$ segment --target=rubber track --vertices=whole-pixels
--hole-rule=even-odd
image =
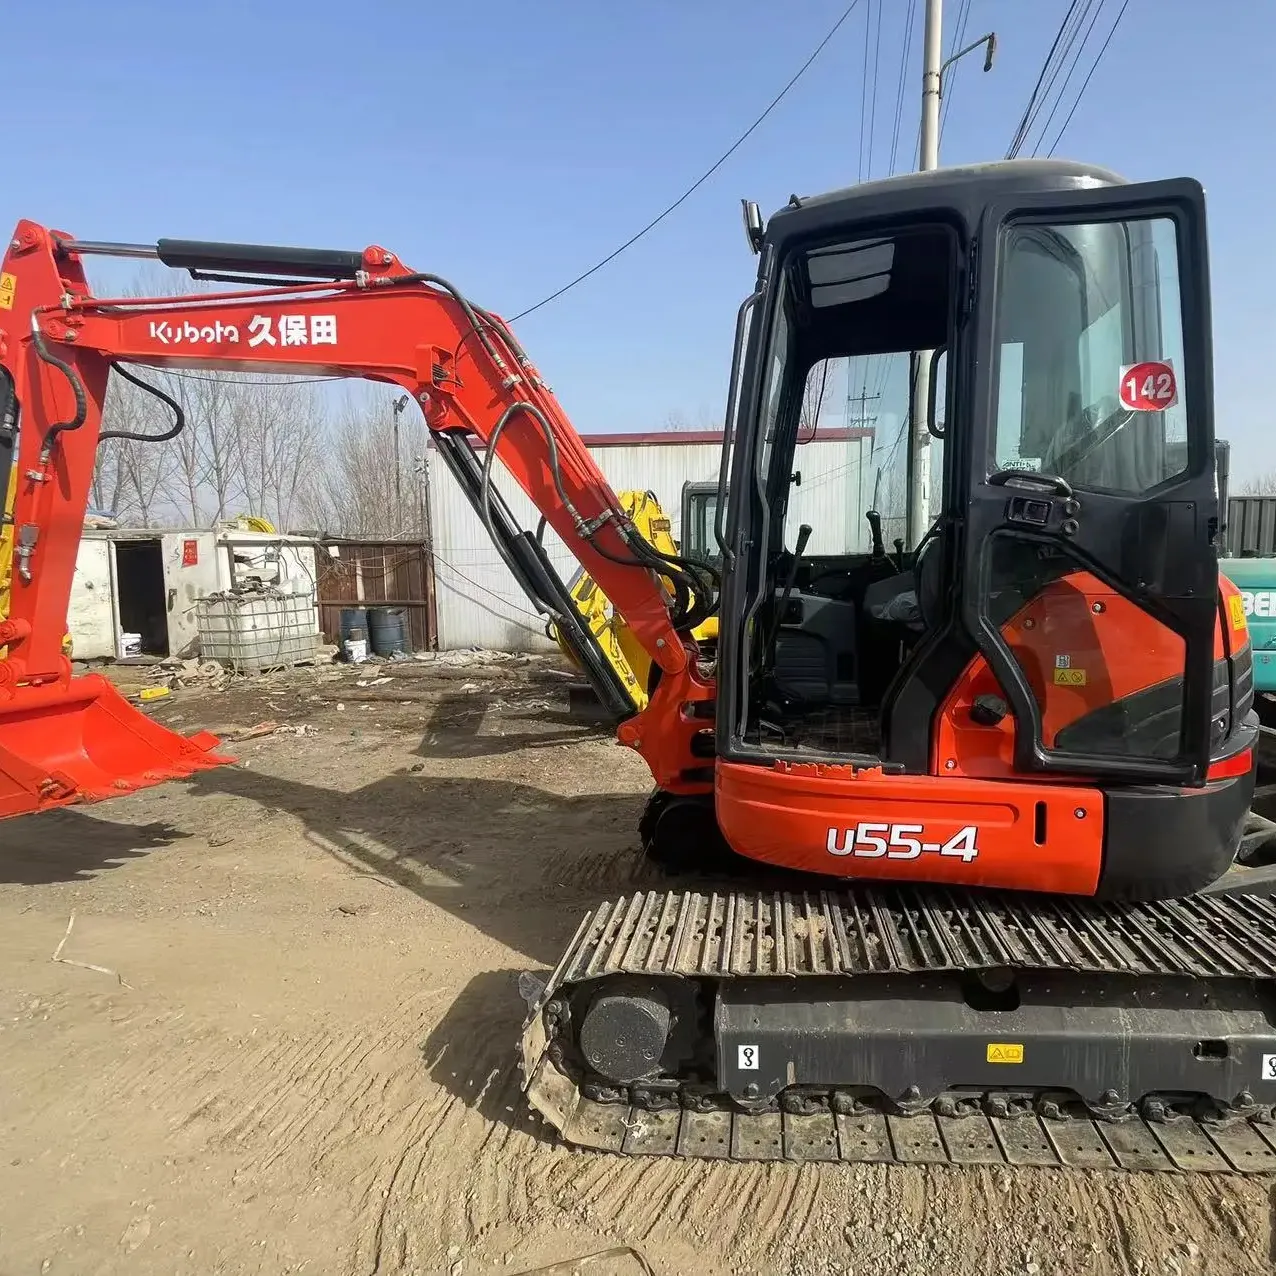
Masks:
[[[576,983],[614,973],[723,977],[824,974],[852,975],[1008,967],[1144,975],[1180,975],[1201,978],[1276,978],[1276,902],[1258,897],[1196,896],[1181,900],[1119,905],[1044,896],[974,895],[943,890],[870,887],[835,893],[644,893],[602,904],[588,915],[554,976],[558,983]]]
[[[621,973],[706,977],[851,975],[1007,967],[1207,978],[1276,978],[1276,904],[1262,897],[1226,896],[1119,905],[1057,898],[957,893],[938,888],[864,887],[832,893],[650,892],[602,904],[587,916],[531,1012],[522,1040],[524,1087],[533,1106],[572,1144],[610,1152],[740,1160],[891,1162],[1276,1173],[1276,1126],[1258,1119],[1218,1125],[1181,1119],[1169,1122],[1054,1120],[1030,1114],[1013,1117],[863,1114],[657,1110],[587,1100],[550,1059],[542,1009],[558,989]]]

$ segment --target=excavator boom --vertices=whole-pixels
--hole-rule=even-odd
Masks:
[[[164,240],[153,246],[82,241],[24,220],[16,228],[0,269],[0,441],[7,457],[17,436],[11,599],[0,633],[7,655],[0,663],[0,816],[107,796],[224,762],[207,733],[185,741],[142,716],[97,675],[73,679],[61,638],[99,440],[108,377],[116,365],[364,378],[401,387],[410,394],[516,578],[561,633],[618,717],[633,717],[632,704],[537,542],[519,529],[491,481],[497,457],[607,595],[666,680],[668,705],[651,707],[665,720],[677,722],[676,699],[712,696],[691,667],[689,631],[702,604],[702,582],[678,563],[666,561],[634,529],[557,401],[506,324],[438,276],[413,271],[380,246],[352,252]],[[98,299],[89,289],[83,259],[93,255],[147,257],[236,285],[231,291],[148,298]],[[665,787],[706,789],[689,752],[694,726],[645,732],[635,719],[627,731]],[[169,437],[184,427],[180,406],[128,372],[175,413]]]

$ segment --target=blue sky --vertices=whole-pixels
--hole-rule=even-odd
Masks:
[[[46,5],[8,5],[2,33],[8,100],[24,114],[8,127],[0,222],[30,216],[86,238],[152,240],[162,235],[356,248],[378,241],[415,266],[447,275],[482,304],[512,316],[621,243],[698,176],[785,83],[845,7],[844,0],[648,0],[642,4],[573,0],[488,0],[476,5],[399,0],[261,0],[257,3],[63,0],[54,19]],[[653,233],[588,282],[519,324],[517,330],[582,432],[660,428],[673,413],[696,425],[717,420],[724,395],[733,317],[755,269],[740,231],[738,198],[749,195],[770,212],[795,191],[810,193],[855,181],[860,171],[865,21],[876,2],[865,0],[788,98],[714,177]],[[1234,475],[1276,468],[1269,371],[1276,348],[1276,252],[1268,233],[1276,118],[1267,86],[1276,25],[1273,0],[1133,0],[1058,152],[1108,165],[1137,180],[1190,173],[1204,182],[1210,206],[1219,433],[1234,442]],[[950,83],[943,163],[999,158],[1004,153],[1066,4],[1064,0],[970,0],[966,39],[997,29],[998,63],[988,76],[972,56]],[[885,174],[891,143],[906,0],[883,0],[871,175]],[[916,138],[921,3],[917,3],[898,164],[908,164]],[[1120,5],[1110,0],[1098,22],[1092,49]],[[949,37],[962,2],[948,0]]]

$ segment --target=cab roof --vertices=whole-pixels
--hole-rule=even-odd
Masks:
[[[793,196],[787,206],[776,211],[766,225],[767,240],[786,238],[841,221],[932,209],[956,210],[973,218],[990,199],[1009,194],[1087,189],[1126,184],[1127,179],[1106,167],[1066,160],[1044,159],[1015,159],[908,173],[867,182],[812,196]]]

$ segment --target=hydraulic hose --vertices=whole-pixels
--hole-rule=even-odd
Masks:
[[[487,439],[481,478],[481,515],[484,526],[501,553],[499,537],[494,536],[491,511],[492,469],[499,438],[517,412],[523,411],[535,420],[545,439],[551,476],[559,500],[584,537],[599,554],[618,565],[653,569],[673,580],[675,590],[674,624],[676,629],[692,629],[714,612],[720,577],[710,566],[672,555],[665,555],[645,542],[625,536],[636,556],[631,561],[621,558],[598,543],[595,531],[588,531],[582,517],[565,490],[557,444],[551,424],[539,406],[520,399],[506,408]],[[449,280],[429,272],[416,272],[377,281],[377,287],[429,284],[447,293],[458,305],[492,361],[502,375],[511,376],[509,365],[497,349],[490,334],[497,333],[518,362],[527,363],[527,357],[512,334],[498,325],[488,313],[473,305]],[[536,534],[539,541],[544,521]]]
[[[32,312],[32,331],[33,345],[39,358],[62,373],[70,383],[75,399],[76,406],[74,416],[69,420],[51,425],[43,439],[43,451],[47,456],[59,434],[65,431],[74,431],[82,427],[87,417],[87,399],[83,385],[78,373],[72,365],[52,353],[47,346],[44,335],[39,326],[39,310]]]
[[[99,440],[116,439],[133,440],[152,443],[166,442],[178,436],[185,429],[186,421],[184,411],[177,402],[162,390],[131,373],[120,364],[116,363],[112,365],[113,371],[129,382],[163,402],[174,413],[174,424],[169,430],[155,435],[121,430],[102,431],[99,435]]]

